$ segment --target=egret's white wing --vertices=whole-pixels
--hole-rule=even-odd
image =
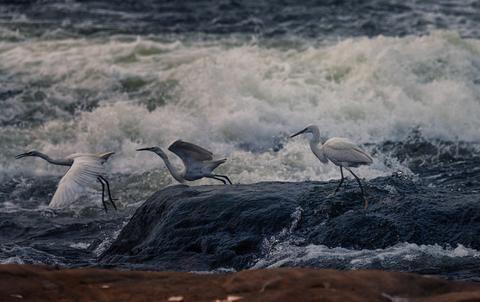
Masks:
[[[322,147],[324,152],[331,161],[335,163],[348,163],[352,166],[363,164],[369,164],[373,161],[371,157],[362,149],[350,141],[346,139],[342,138],[330,138]]]
[[[74,157],[74,161],[72,166],[62,178],[59,183],[56,191],[49,205],[52,208],[59,208],[67,205],[73,202],[85,191],[86,187],[92,186],[97,180],[97,176],[104,174],[104,169],[103,164],[105,160],[93,155],[79,155]]]

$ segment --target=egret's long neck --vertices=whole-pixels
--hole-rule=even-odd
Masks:
[[[312,135],[312,137],[310,139],[310,146],[317,145],[320,143],[320,134],[319,129],[315,127],[316,128],[313,128],[311,133]]]
[[[71,159],[53,159],[46,155],[47,154],[39,153],[37,156],[45,160],[50,163],[55,165],[70,166],[73,164],[73,160]]]
[[[160,156],[165,163],[165,164],[167,168],[171,174],[178,182],[183,183],[185,182],[185,180],[179,171],[174,167],[173,166],[170,161],[166,155],[162,156]]]
[[[312,133],[312,137],[310,139],[309,144],[310,142],[310,147],[312,151],[319,160],[323,163],[327,163],[328,161],[323,151],[323,149],[320,140],[320,134],[318,129],[314,129]]]

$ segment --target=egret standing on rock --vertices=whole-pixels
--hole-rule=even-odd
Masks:
[[[213,174],[213,170],[226,161],[226,159],[213,160],[213,153],[201,147],[191,143],[178,140],[168,147],[168,150],[180,157],[184,165],[184,169],[180,171],[173,167],[166,153],[160,147],[153,147],[137,149],[137,151],[150,151],[155,153],[161,157],[170,173],[178,182],[183,183],[186,181],[192,181],[204,178],[210,178],[218,180],[226,184],[227,180],[230,185],[232,183],[226,175]]]
[[[49,205],[50,208],[60,208],[72,203],[83,193],[86,188],[91,186],[97,181],[101,183],[102,187],[102,204],[107,213],[107,208],[105,200],[105,186],[106,184],[109,200],[113,207],[117,210],[114,200],[111,195],[109,182],[104,178],[105,170],[103,165],[114,152],[101,153],[95,154],[82,154],[78,153],[67,156],[65,159],[57,160],[52,159],[48,156],[38,151],[32,151],[15,156],[17,160],[26,157],[39,157],[54,165],[70,166],[70,168],[62,178],[59,183],[56,191]]]
[[[334,137],[327,140],[324,144],[319,146],[320,142],[320,132],[318,127],[314,125],[311,125],[291,136],[292,138],[303,133],[310,133],[313,135],[310,139],[310,148],[315,155],[321,162],[326,164],[329,160],[340,167],[341,176],[341,180],[334,193],[335,195],[344,181],[343,171],[343,167],[354,176],[360,187],[365,208],[368,208],[368,202],[365,196],[363,187],[359,178],[352,172],[350,168],[354,168],[363,165],[370,165],[373,161],[370,155],[353,143],[347,139]]]

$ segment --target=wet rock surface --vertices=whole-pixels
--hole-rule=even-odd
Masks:
[[[459,192],[447,186],[432,186],[398,175],[378,178],[368,182],[367,191],[370,207],[364,210],[357,184],[352,180],[347,181],[347,187],[334,196],[332,194],[338,182],[309,182],[291,183],[269,182],[246,185],[220,186],[172,186],[157,192],[140,207],[118,237],[99,259],[102,265],[124,266],[144,268],[203,271],[225,268],[238,270],[252,267],[256,260],[262,257],[275,242],[289,240],[299,247],[312,244],[353,249],[380,249],[404,242],[426,245],[454,246],[460,244],[468,248],[480,249],[480,212],[479,193],[475,190]]]

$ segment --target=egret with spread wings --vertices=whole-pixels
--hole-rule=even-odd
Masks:
[[[105,174],[105,169],[103,165],[114,152],[101,153],[95,154],[82,154],[78,153],[70,155],[64,159],[52,159],[48,156],[38,151],[31,151],[16,156],[16,159],[27,157],[39,157],[54,165],[70,166],[69,169],[59,182],[57,189],[49,205],[50,208],[59,208],[67,206],[72,203],[84,192],[86,188],[94,185],[97,181],[101,183],[102,187],[102,203],[105,211],[107,212],[107,208],[105,200],[105,185],[107,189],[109,200],[113,207],[117,209],[113,199],[111,195],[109,183],[103,175]]]
[[[316,125],[311,125],[291,136],[292,138],[298,135],[311,132],[312,136],[310,139],[310,148],[315,155],[321,162],[326,164],[329,160],[336,165],[340,167],[341,176],[341,180],[334,193],[335,195],[344,181],[343,168],[344,168],[352,174],[358,183],[361,190],[363,201],[364,199],[364,207],[368,208],[368,202],[365,196],[363,187],[359,178],[353,172],[350,168],[354,168],[363,165],[370,165],[373,161],[370,155],[368,154],[362,149],[347,139],[335,137],[329,139],[323,144],[319,146],[320,142],[320,134],[319,129]]]
[[[156,153],[164,161],[167,168],[171,174],[178,182],[183,183],[186,181],[192,181],[204,178],[210,178],[218,180],[226,184],[226,183],[233,184],[228,177],[224,175],[214,174],[212,171],[227,160],[223,159],[213,160],[213,153],[197,145],[179,140],[168,146],[168,150],[180,157],[184,165],[184,169],[180,171],[175,168],[170,161],[166,153],[160,147],[153,147],[137,149],[137,151],[150,151]]]

